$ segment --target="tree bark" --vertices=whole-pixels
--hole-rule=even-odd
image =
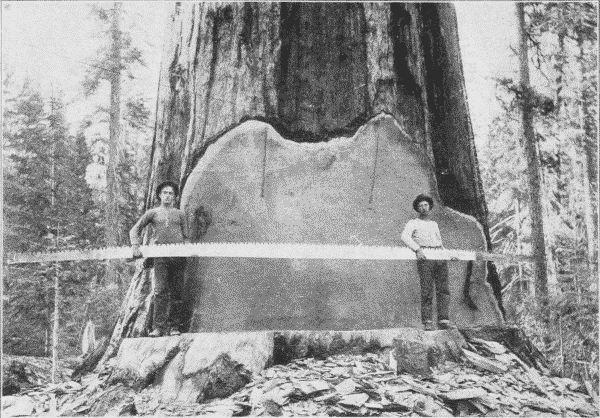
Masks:
[[[432,182],[431,192],[439,204],[474,217],[483,228],[482,243],[490,250],[486,205],[479,171],[466,98],[454,8],[451,4],[401,3],[175,3],[170,20],[170,38],[165,42],[159,86],[156,123],[151,156],[150,176],[146,193],[146,209],[154,205],[154,188],[163,180],[179,180],[182,190],[189,195],[197,183],[187,185],[191,174],[215,142],[249,119],[269,124],[277,133],[273,138],[256,135],[265,152],[278,151],[279,136],[295,142],[327,144],[332,138],[357,136],[361,141],[376,141],[363,132],[393,132],[392,136],[374,144],[362,158],[369,164],[396,154],[386,152],[398,143],[407,143],[425,157]],[[114,354],[122,337],[143,335],[147,303],[147,276],[138,272],[131,285],[105,358]],[[479,267],[497,299],[495,309],[501,309],[499,280],[493,263]],[[199,207],[192,213],[197,240],[204,237],[211,217]],[[373,177],[368,183],[375,193],[386,185],[379,178],[390,173],[374,166],[367,168]],[[325,171],[334,160],[319,155],[317,164]],[[383,113],[394,119],[389,121],[367,123]],[[377,198],[366,199],[372,210]],[[267,162],[278,154],[258,158]],[[265,188],[259,197],[267,199]],[[377,154],[375,144],[383,147]]]
[[[51,340],[50,336],[52,331],[52,316],[50,308],[50,287],[46,283],[46,277],[43,277],[42,285],[44,288],[44,305],[46,306],[45,319],[46,328],[45,331],[45,340],[44,353],[46,357],[51,353]]]
[[[587,263],[589,279],[593,281],[595,277],[597,277],[595,270],[597,261],[595,245],[595,224],[593,218],[593,209],[591,196],[592,192],[590,186],[588,164],[589,159],[588,157],[588,153],[585,153],[582,158],[582,171],[584,195],[584,213],[585,217],[586,243]]]
[[[582,91],[579,108],[580,128],[582,132],[582,144],[583,152],[581,157],[582,167],[582,177],[584,204],[584,214],[586,237],[587,262],[589,279],[593,282],[597,276],[596,238],[594,216],[594,209],[591,196],[592,192],[590,179],[595,179],[595,172],[593,162],[593,157],[592,144],[597,135],[590,127],[591,123],[586,123],[586,119],[592,118],[588,109],[588,102],[585,96],[585,91]],[[578,44],[580,55],[580,67],[582,82],[583,85],[585,76],[583,40],[579,37]]]
[[[59,320],[59,302],[60,298],[59,291],[59,282],[60,270],[57,262],[54,266],[54,308],[53,315],[52,338],[52,359],[51,382],[56,384],[56,376],[58,356],[58,342]],[[57,185],[56,176],[56,161],[57,157],[56,152],[56,138],[53,133],[52,152],[51,177],[51,204],[53,215],[56,215],[56,189]],[[55,133],[54,102],[54,96],[51,99],[51,128]],[[58,250],[60,229],[60,225],[59,222],[56,226],[56,233],[54,245],[56,250]]]
[[[522,249],[521,240],[521,225],[520,202],[518,196],[515,202],[515,223],[516,245],[517,253],[521,253]],[[525,293],[529,291],[529,283],[524,282],[523,268],[521,263],[519,263],[518,266],[519,283],[520,295],[521,300],[524,300],[526,296]]]
[[[56,378],[58,358],[58,343],[59,321],[59,304],[60,298],[59,287],[60,271],[58,266],[55,266],[54,272],[55,276],[54,281],[54,304],[52,342],[52,366],[51,379],[52,383],[56,383]]]
[[[536,296],[543,299],[548,296],[548,276],[546,262],[546,248],[544,230],[542,192],[542,185],[540,171],[540,163],[536,146],[535,134],[533,124],[533,114],[532,91],[530,83],[528,57],[528,37],[525,25],[524,4],[516,3],[519,31],[519,51],[521,96],[522,126],[524,144],[528,167],[528,174],[532,229],[532,237],[535,262],[536,282]]]
[[[253,118],[268,122],[284,136],[298,142],[318,142],[344,134],[349,135],[371,117],[382,112],[391,114],[414,140],[426,147],[436,168],[436,176],[444,204],[478,219],[483,225],[487,225],[487,210],[479,174],[464,84],[454,9],[450,4],[414,4],[394,3],[389,5],[344,3],[303,4],[297,3],[248,3],[216,5],[178,5],[171,18],[171,40],[166,42],[163,51],[164,62],[159,83],[159,98],[146,207],[152,207],[154,187],[164,179],[179,179],[183,184],[209,144],[242,121]],[[344,24],[339,24],[337,17],[343,18]]]
[[[118,191],[116,183],[116,170],[118,166],[118,153],[120,129],[121,80],[122,63],[121,54],[122,47],[121,42],[120,18],[122,3],[116,2],[113,7],[110,34],[111,32],[111,45],[110,90],[109,129],[107,173],[106,216],[105,225],[106,243],[109,247],[118,245],[119,221],[118,200]],[[107,278],[110,283],[116,283],[118,279],[117,274],[117,266],[115,261],[107,261]]]

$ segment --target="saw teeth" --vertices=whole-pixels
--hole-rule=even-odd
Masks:
[[[342,244],[300,243],[272,242],[201,242],[199,243],[165,244],[149,246],[144,245],[143,250],[155,256],[177,256],[192,257],[199,253],[193,249],[207,250],[211,257],[218,257],[219,250],[225,250],[223,257],[239,256],[234,250],[249,250],[253,247],[259,251],[250,251],[250,257],[269,258],[295,258],[303,255],[309,258],[321,258],[323,252],[332,252],[332,258],[351,259],[357,258],[372,259],[414,259],[408,248],[389,245],[355,245],[346,243]],[[66,250],[50,249],[45,252],[13,253],[8,255],[7,262],[11,264],[83,260],[95,260],[131,257],[131,250],[129,246],[111,246],[103,248],[96,247],[84,250],[78,250],[70,249]],[[501,255],[477,251],[455,250],[428,250],[445,258],[456,256],[465,260],[491,260],[515,262],[511,259],[518,259],[520,263],[532,260],[527,256],[518,254],[512,255]],[[276,254],[269,253],[270,248],[278,250]],[[293,254],[296,250],[301,254]],[[398,257],[393,256],[398,253]],[[240,256],[244,257],[243,252]]]

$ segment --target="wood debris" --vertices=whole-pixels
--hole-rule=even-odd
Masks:
[[[529,416],[542,414],[546,416],[592,416],[597,413],[589,397],[583,392],[574,392],[569,386],[580,389],[574,381],[534,374],[532,380],[531,371],[507,354],[507,350],[491,344],[492,350],[482,350],[478,355],[488,361],[482,364],[493,364],[499,372],[492,372],[474,364],[465,357],[465,362],[460,364],[449,361],[434,368],[432,376],[422,378],[406,374],[396,374],[384,360],[385,356],[343,355],[332,356],[324,360],[308,359],[295,360],[286,365],[276,365],[262,372],[245,388],[228,398],[232,405],[238,405],[232,415],[266,416],[270,415],[295,416],[327,415],[332,416]],[[251,402],[252,392],[265,387],[272,391],[274,383],[285,388],[281,393],[289,393],[286,403],[280,399],[271,403]],[[352,370],[339,374],[339,364],[352,364]],[[239,405],[252,403],[252,408],[244,412]],[[207,413],[209,406],[205,405],[202,414]],[[291,384],[295,390],[288,390]]]
[[[507,367],[502,363],[482,356],[474,352],[470,351],[466,349],[463,349],[463,353],[468,361],[477,367],[490,372],[495,373],[502,373],[507,371]]]
[[[546,376],[523,362],[502,345],[476,339],[465,352],[462,363],[447,361],[434,367],[431,374],[426,376],[411,375],[391,369],[387,353],[341,354],[322,359],[307,358],[294,360],[284,365],[275,365],[252,376],[252,380],[240,390],[225,399],[213,399],[205,403],[196,403],[195,399],[187,403],[161,400],[152,385],[136,393],[132,388],[109,384],[111,371],[109,367],[99,373],[86,375],[79,382],[68,381],[55,385],[40,385],[21,392],[20,414],[61,416],[118,415],[192,416],[205,415],[234,416],[517,416],[598,416],[598,411],[584,386],[570,379]],[[1,406],[10,412],[19,400],[12,397],[9,404]]]
[[[52,360],[46,357],[16,356],[2,354],[2,396],[6,396],[15,394],[33,387],[50,384],[51,378]],[[58,382],[63,382],[71,380],[70,375],[73,371],[68,362],[59,360],[57,369],[56,378]]]
[[[444,399],[451,400],[460,400],[478,398],[486,396],[488,392],[481,388],[469,388],[467,389],[459,389],[451,390],[443,394]]]

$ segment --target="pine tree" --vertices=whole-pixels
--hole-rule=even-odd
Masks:
[[[597,149],[597,120],[595,112],[597,104],[597,9],[592,3],[579,2],[575,3],[558,3],[528,4],[525,10],[528,19],[526,29],[529,36],[537,70],[544,76],[550,89],[555,92],[553,99],[545,98],[541,106],[547,110],[538,118],[541,161],[547,168],[546,182],[549,190],[550,212],[559,224],[568,224],[574,237],[580,237],[569,245],[563,239],[555,247],[567,247],[572,250],[558,253],[558,261],[561,269],[569,270],[570,261],[586,260],[590,279],[595,277],[595,271],[597,226],[594,221],[596,210],[594,191],[597,180],[597,164],[595,160]]]
[[[506,267],[501,272],[509,321],[517,322],[534,340],[553,364],[557,365],[555,373],[597,383],[598,321],[597,276],[594,272],[595,264],[589,261],[590,256],[595,257],[595,239],[598,225],[589,219],[596,210],[595,184],[597,176],[595,158],[588,155],[587,150],[597,151],[597,106],[597,16],[595,6],[590,3],[524,3],[524,28],[528,39],[529,69],[539,80],[528,91],[544,197],[544,220],[550,227],[546,232],[546,246],[552,259],[556,264],[558,287],[545,306],[530,298],[526,286],[512,285],[532,275],[528,270]],[[499,248],[515,248],[520,238],[526,252],[531,250],[532,232],[527,221],[532,206],[527,191],[527,166],[519,142],[519,101],[523,90],[510,79],[500,80],[503,113],[493,123],[485,150],[481,153],[485,187],[490,204],[491,236]],[[585,167],[588,161],[593,161],[593,168]],[[590,359],[584,363],[578,359]]]
[[[4,109],[4,205],[5,245],[8,252],[45,251],[58,245],[59,249],[75,248],[96,243],[98,239],[98,213],[91,198],[91,191],[85,180],[85,170],[90,158],[85,138],[81,133],[76,139],[70,136],[64,118],[64,107],[60,97],[45,99],[26,82],[22,89]],[[63,353],[76,348],[78,335],[71,330],[81,321],[79,308],[88,295],[89,281],[102,274],[95,262],[82,265],[60,266],[46,264],[6,267],[4,278],[4,313],[14,321],[5,321],[3,345],[7,352],[35,355],[49,355],[53,312],[57,309],[57,318],[61,318],[57,331],[57,351]]]
[[[147,123],[148,113],[143,99],[139,98],[125,97],[122,86],[126,78],[133,79],[132,70],[135,65],[144,65],[140,50],[133,45],[132,37],[124,28],[124,12],[121,3],[116,2],[110,10],[94,6],[92,11],[103,27],[102,35],[106,40],[106,45],[99,50],[96,58],[91,61],[83,85],[87,95],[97,94],[101,80],[110,84],[110,99],[107,111],[109,116],[107,137],[103,139],[106,143],[104,159],[106,170],[106,185],[104,219],[105,245],[117,245],[127,243],[127,232],[139,211],[140,197],[131,190],[139,190],[142,180],[137,174],[132,150],[138,149],[140,153],[147,150],[140,144],[132,144],[128,142],[129,133],[123,121],[126,121],[137,130],[144,130],[148,128]],[[108,282],[120,282],[117,276],[118,262],[108,262]]]
[[[44,110],[44,101],[41,95],[30,87],[27,81],[13,102],[14,106],[5,108],[4,117],[4,146],[5,150],[4,193],[5,217],[5,245],[13,251],[27,251],[41,249],[39,238],[47,234],[50,203],[49,188],[49,170],[50,149],[49,145],[50,137],[48,116]]]
[[[524,3],[516,3],[520,39],[519,46],[520,78],[519,88],[521,94],[520,103],[522,123],[522,134],[527,161],[529,185],[529,191],[531,198],[530,214],[532,221],[533,254],[535,259],[536,279],[536,295],[545,299],[548,295],[548,276],[546,254],[546,244],[543,215],[543,196],[539,157],[536,147],[536,139],[533,122],[534,105],[533,100],[533,93],[530,83],[528,49],[528,39],[525,24]]]
[[[89,247],[91,245],[99,245],[102,234],[101,227],[101,212],[96,206],[93,198],[92,191],[86,181],[87,168],[92,162],[92,156],[84,133],[81,129],[74,138],[74,145],[72,161],[73,188],[71,190],[71,195],[66,199],[76,203],[76,210],[73,224],[74,228],[74,233],[78,240],[78,244],[79,248]]]

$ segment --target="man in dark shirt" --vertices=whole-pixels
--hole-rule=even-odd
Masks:
[[[149,336],[156,337],[167,335],[179,335],[182,311],[182,296],[185,265],[186,259],[182,257],[159,257],[154,260],[154,306],[153,329]],[[142,229],[148,225],[152,226],[153,233],[150,240],[150,244],[166,244],[189,243],[189,236],[186,217],[184,212],[174,207],[175,198],[180,194],[177,184],[166,180],[156,188],[156,195],[160,202],[160,206],[149,210],[140,218],[130,231],[130,240],[132,245],[134,258],[143,257],[140,248],[140,237]]]

